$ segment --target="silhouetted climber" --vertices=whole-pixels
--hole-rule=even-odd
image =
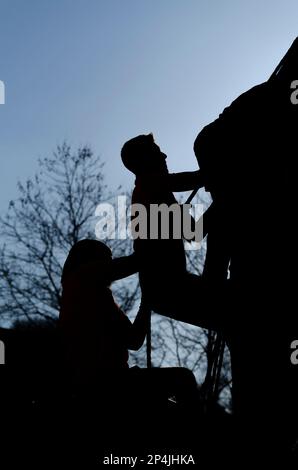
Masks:
[[[111,282],[134,273],[137,269],[134,255],[113,260],[110,249],[101,242],[94,240],[82,240],[73,246],[64,265],[62,279],[63,293],[59,321],[64,340],[66,364],[75,383],[86,385],[97,379],[99,372],[105,369],[120,369],[128,367],[128,348],[137,349],[142,345],[146,334],[146,310],[141,308],[136,322],[133,326],[130,321],[114,302],[110,286]]]
[[[296,144],[294,138],[297,132],[298,107],[292,102],[293,81],[298,79],[298,49],[296,40],[289,55],[268,81],[253,88],[236,99],[215,121],[204,128],[197,137],[194,147],[206,189],[210,191],[213,199],[213,223],[209,228],[205,274],[206,279],[226,279],[229,268],[233,291],[230,304],[222,314],[233,313],[233,319],[230,323],[229,341],[232,357],[234,407],[243,424],[254,424],[257,428],[249,447],[281,449],[284,444],[286,422],[293,413],[297,414],[297,406],[294,401],[293,388],[297,389],[293,380],[293,373],[290,369],[289,344],[298,333],[296,320],[292,313],[292,303],[297,300],[294,289],[297,267],[297,225],[294,217],[297,201],[296,183],[297,173]],[[272,346],[268,349],[268,340]]]
[[[175,220],[169,218],[169,234],[168,238],[163,238],[161,231],[164,214],[161,215],[158,237],[153,238],[149,231],[156,222],[153,218],[150,211],[153,205],[169,208],[178,205],[172,191],[185,191],[204,186],[200,171],[188,172],[169,175],[166,163],[166,156],[154,141],[153,134],[137,136],[124,144],[121,153],[121,157],[125,166],[136,175],[135,186],[132,197],[132,207],[136,204],[140,204],[147,209],[146,225],[147,229],[147,237],[135,236],[134,245],[135,252],[138,257],[141,287],[151,307],[155,312],[186,322],[205,327],[217,328],[219,324],[208,306],[212,301],[208,288],[200,277],[187,272],[183,236],[183,232],[178,238],[175,234]],[[194,229],[193,220],[191,224]]]
[[[138,350],[143,344],[147,331],[148,319],[150,312],[145,303],[141,301],[141,305],[133,324],[115,303],[110,287],[111,282],[134,273],[137,267],[135,255],[113,259],[111,251],[104,243],[96,240],[83,240],[76,243],[70,251],[63,269],[62,279],[63,293],[59,320],[65,359],[65,371],[75,392],[96,398],[101,394],[106,400],[118,397],[133,402],[137,400],[167,398],[174,394],[181,399],[186,395],[196,392],[196,382],[191,372],[182,368],[146,369],[128,368],[128,349]]]

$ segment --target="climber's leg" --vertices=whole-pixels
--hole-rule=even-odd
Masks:
[[[229,322],[228,313],[229,293],[230,287],[228,281],[224,283],[211,283],[199,276],[187,273],[174,283],[166,283],[159,289],[151,289],[152,294],[151,299],[151,307],[154,312],[184,322],[204,328],[222,331],[228,327]]]

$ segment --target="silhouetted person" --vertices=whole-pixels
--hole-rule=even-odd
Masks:
[[[65,339],[65,357],[68,369],[72,374],[74,381],[81,385],[94,383],[98,380],[99,374],[103,369],[114,370],[128,368],[128,349],[139,349],[143,343],[146,335],[147,321],[147,309],[141,308],[134,324],[127,318],[114,301],[110,286],[111,282],[134,273],[136,269],[135,255],[112,260],[111,250],[104,244],[95,240],[82,240],[73,246],[64,265],[62,277],[63,294],[59,320],[61,330]]]
[[[147,237],[136,236],[134,242],[134,249],[138,259],[141,287],[151,307],[155,312],[186,322],[201,326],[214,328],[218,326],[216,318],[211,315],[209,305],[212,301],[207,288],[200,277],[187,272],[183,235],[175,238],[174,229],[175,223],[169,218],[169,237],[163,238],[160,231],[155,240],[150,234],[150,228],[154,223],[150,213],[151,205],[170,207],[178,204],[172,191],[185,191],[201,187],[203,182],[199,171],[174,174],[169,174],[166,163],[166,156],[154,141],[153,134],[138,136],[126,142],[121,151],[121,157],[125,166],[136,175],[135,186],[132,197],[132,205],[140,204],[147,209]]]
[[[236,99],[215,121],[204,128],[197,137],[194,147],[206,189],[210,191],[213,199],[215,215],[212,228],[209,227],[205,273],[206,279],[225,279],[229,270],[234,292],[227,310],[233,314],[229,337],[229,342],[232,356],[234,408],[242,422],[253,426],[255,431],[248,446],[253,449],[257,446],[264,451],[282,449],[289,434],[290,425],[286,423],[297,410],[293,393],[293,370],[291,371],[289,348],[290,343],[298,334],[296,320],[291,306],[295,298],[294,289],[297,267],[297,226],[294,216],[296,209],[297,164],[295,135],[297,131],[298,107],[291,102],[291,83],[298,78],[298,56],[296,47],[296,55],[272,79],[253,88]]]
[[[131,405],[138,400],[142,402],[146,399],[166,399],[174,394],[185,399],[185,395],[193,393],[196,388],[196,382],[191,372],[181,368],[150,369],[128,368],[128,350],[138,350],[143,344],[147,331],[150,311],[143,301],[133,323],[127,317],[115,302],[110,287],[112,282],[136,272],[136,255],[113,259],[111,251],[104,243],[96,240],[83,240],[76,243],[70,251],[63,269],[62,280],[63,291],[60,315],[59,319],[65,360],[65,370],[73,390],[84,396],[107,400],[115,405],[118,400],[122,403],[128,400]]]

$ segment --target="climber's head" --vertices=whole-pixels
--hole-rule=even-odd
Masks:
[[[97,240],[89,239],[85,239],[79,241],[72,246],[63,267],[62,278],[62,285],[68,277],[84,265],[97,262],[99,263],[108,264],[112,259],[112,253],[109,247],[102,242]]]
[[[168,172],[166,161],[167,156],[162,152],[154,140],[153,134],[146,135],[140,135],[126,142],[121,151],[121,155],[122,161],[126,168],[128,169],[136,175],[144,175],[150,173],[163,173]]]

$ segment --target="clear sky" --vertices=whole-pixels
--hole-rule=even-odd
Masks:
[[[196,169],[196,162],[192,148],[194,139],[201,128],[216,117],[238,95],[252,86],[267,79],[298,33],[298,4],[297,0],[102,0],[0,0],[0,79],[6,84],[6,105],[0,105],[0,212],[4,210],[9,200],[15,197],[17,180],[32,175],[36,169],[38,157],[50,155],[55,146],[65,139],[74,146],[87,143],[106,161],[107,181],[112,189],[121,184],[128,188],[133,185],[133,178],[122,166],[119,156],[122,143],[139,133],[153,132],[162,149],[168,154],[168,167],[173,171]]]

